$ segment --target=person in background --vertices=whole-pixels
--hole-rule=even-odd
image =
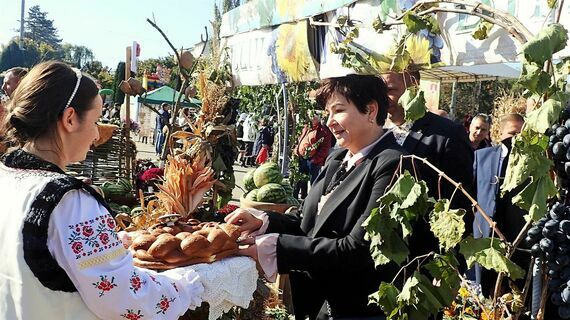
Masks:
[[[180,129],[184,131],[188,131],[190,127],[191,120],[190,115],[190,109],[187,107],[183,107],[179,112],[179,114],[177,118],[177,124],[180,128]]]
[[[166,138],[166,136],[164,132],[166,127],[170,120],[170,105],[164,102],[161,106],[161,110],[159,110],[159,114],[156,118],[156,133],[155,146],[156,153],[159,157],[161,155],[163,146]]]
[[[0,95],[0,119],[3,119],[6,112],[6,106],[23,77],[28,73],[27,69],[19,67],[13,67],[3,73],[3,82],[1,88],[5,95]],[[0,154],[5,152],[10,143],[8,141],[4,141],[4,137],[1,137],[0,146]]]
[[[273,134],[271,129],[268,125],[268,122],[266,118],[262,118],[259,122],[259,127],[254,146],[253,156],[257,157],[262,149],[262,148],[266,148],[269,153],[273,144]]]
[[[3,80],[2,89],[6,95],[10,98],[12,98],[14,92],[18,86],[23,77],[28,73],[27,69],[20,67],[13,67],[3,73]]]
[[[469,139],[473,150],[477,150],[491,146],[489,135],[491,127],[491,117],[485,114],[478,114],[473,117],[470,123],[469,130]]]
[[[420,73],[415,71],[402,73],[388,73],[381,76],[388,87],[388,94],[390,102],[388,110],[388,124],[385,128],[391,128],[397,142],[409,153],[427,160],[445,173],[452,179],[461,184],[470,193],[473,189],[473,151],[470,146],[467,134],[463,127],[450,120],[427,111],[423,117],[414,121],[406,121],[403,107],[398,102],[408,87],[419,86]],[[428,194],[436,199],[441,198],[451,199],[453,194],[452,207],[465,209],[468,213],[464,215],[466,226],[466,234],[470,234],[473,221],[472,205],[469,199],[459,192],[455,193],[455,186],[443,179],[440,184],[440,178],[437,172],[422,163],[415,161],[416,172],[420,179],[426,182],[428,189]],[[438,253],[439,243],[431,231],[428,221],[421,220],[409,240],[410,245],[411,257],[419,256],[433,251]]]
[[[439,116],[444,118],[449,119],[449,115],[446,110],[440,109],[438,109],[429,111]]]
[[[313,184],[317,177],[322,166],[323,166],[331,148],[331,138],[332,134],[330,130],[321,123],[320,118],[316,113],[312,116],[311,125],[304,128],[296,151],[298,156],[308,163],[305,165],[309,168],[310,180],[311,185]]]
[[[110,111],[110,119],[120,119],[121,104],[117,103],[115,103]]]
[[[109,103],[105,103],[103,106],[102,114],[102,118],[106,120],[109,120],[110,118],[110,114]]]
[[[329,113],[327,124],[342,148],[333,152],[314,183],[299,212],[284,214],[248,209],[239,209],[226,216],[226,222],[239,225],[244,234],[256,235],[254,242],[241,253],[258,261],[266,277],[274,281],[277,274],[289,274],[291,285],[295,319],[363,319],[373,320],[386,318],[379,307],[369,303],[369,295],[378,291],[380,281],[391,281],[399,268],[393,263],[375,267],[370,252],[370,243],[365,238],[365,231],[362,225],[388,187],[405,151],[396,142],[393,135],[383,129],[388,101],[386,87],[380,78],[370,75],[350,75],[343,77],[326,79],[322,81],[317,94],[317,103]]]
[[[255,157],[253,153],[253,148],[256,136],[257,131],[256,130],[256,124],[254,119],[253,114],[249,114],[244,121],[243,126],[243,134],[242,141],[244,142],[246,151],[244,156],[241,161],[244,168],[249,165],[252,166],[254,165]]]
[[[115,222],[105,201],[95,190],[81,181],[65,173],[66,167],[72,163],[85,160],[87,152],[99,136],[97,122],[102,112],[102,101],[94,81],[87,75],[60,62],[49,61],[36,65],[22,81],[13,94],[3,126],[3,134],[11,139],[16,149],[2,156],[0,167],[0,201],[5,204],[0,220],[0,250],[3,256],[0,266],[0,319],[158,319],[177,319],[189,309],[201,305],[204,286],[198,273],[188,268],[180,268],[159,273],[134,266],[132,255],[124,246],[115,230]]]
[[[498,227],[509,242],[514,241],[526,222],[524,218],[526,212],[512,203],[512,198],[521,191],[524,185],[500,197],[500,189],[504,180],[510,153],[512,149],[512,137],[521,132],[525,120],[520,114],[509,114],[502,117],[499,124],[501,129],[500,144],[487,148],[480,149],[475,152],[475,159],[473,167],[476,184],[477,201],[486,214],[497,223]],[[497,274],[477,267],[475,269],[475,280],[482,285],[484,295],[493,294]],[[491,228],[480,212],[476,212],[473,228],[475,238],[489,237],[491,233]],[[513,261],[524,268],[530,264],[530,254],[517,250],[513,256]],[[523,287],[519,284],[519,290]],[[521,248],[525,249],[523,244]]]
[[[238,156],[236,160],[236,163],[241,163],[242,159],[244,159],[246,151],[244,142],[243,141],[244,128],[243,127],[244,122],[248,115],[247,113],[242,113],[241,115],[240,113],[238,120],[236,124],[236,139],[238,143],[238,149],[239,151]]]

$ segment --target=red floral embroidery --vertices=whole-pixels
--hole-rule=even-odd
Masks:
[[[134,310],[135,309],[127,309],[126,308],[127,312],[126,314],[121,314],[122,317],[131,320],[138,320],[144,317],[144,316],[145,315],[141,314],[141,310],[137,310],[136,314]]]
[[[83,235],[87,237],[88,237],[92,236],[94,232],[91,226],[84,226],[82,232]]]
[[[83,250],[83,246],[81,242],[74,242],[72,245],[72,250],[73,250],[75,254],[79,254]]]
[[[107,276],[105,275],[101,275],[100,277],[100,281],[92,284],[99,290],[100,290],[99,295],[101,298],[104,294],[117,286],[114,282],[114,277],[112,277],[109,281]]]
[[[117,234],[114,229],[115,225],[114,219],[108,214],[107,214],[73,225],[69,225],[69,232],[68,243],[77,259],[90,256],[115,247],[123,244],[119,239]]]
[[[99,235],[99,239],[105,246],[110,241],[109,236],[107,233],[102,233]]]
[[[106,220],[107,226],[111,229],[115,229],[116,223],[115,225],[115,220],[112,218],[107,218],[107,222]]]
[[[133,271],[133,273],[130,279],[130,290],[131,290],[136,294],[138,290],[142,287],[142,285],[146,284],[146,281],[142,281],[137,273]]]
[[[172,303],[176,298],[169,299],[164,295],[163,294],[160,300],[156,305],[156,309],[159,310],[155,313],[159,314],[160,313],[165,314],[166,312],[170,307],[170,303]]]

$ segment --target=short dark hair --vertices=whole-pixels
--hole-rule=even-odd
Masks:
[[[7,106],[7,112],[1,134],[9,141],[21,146],[27,142],[32,141],[40,137],[51,135],[54,133],[57,122],[62,115],[64,110],[68,105],[68,100],[72,95],[77,82],[76,71],[64,63],[53,61],[47,61],[39,64],[32,68],[27,76],[22,79]],[[86,74],[82,74],[77,91],[69,105],[74,108],[80,119],[90,110],[92,101],[98,94],[98,89],[94,80]]]
[[[512,122],[517,121],[515,122],[520,122],[524,123],[524,117],[521,115],[517,113],[511,113],[505,115],[500,118],[500,123],[501,127],[507,122]]]
[[[14,67],[5,71],[2,75],[5,76],[9,73],[13,73],[13,75],[20,79],[24,77],[28,72],[29,71],[25,68],[21,67]]]
[[[476,115],[471,119],[471,123],[477,119],[479,119],[486,123],[490,125],[492,124],[492,117],[489,115],[482,113],[480,113]]]
[[[376,123],[381,126],[384,125],[387,115],[388,98],[387,91],[387,87],[385,83],[380,77],[371,75],[358,75],[352,74],[342,77],[330,78],[322,80],[316,94],[316,100],[319,106],[325,108],[327,100],[335,93],[341,94],[349,101],[353,103],[362,114],[366,113],[368,110],[367,104],[375,100],[378,105],[378,112],[376,118]]]

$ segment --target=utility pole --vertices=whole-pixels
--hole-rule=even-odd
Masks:
[[[25,0],[21,0],[21,12],[20,27],[19,46],[20,50],[22,50],[24,49],[23,45],[24,31],[24,18],[25,4]]]

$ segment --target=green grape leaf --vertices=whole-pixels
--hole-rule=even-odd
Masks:
[[[461,284],[461,280],[457,272],[458,262],[451,252],[445,255],[436,255],[433,260],[426,264],[424,268],[428,270],[435,281],[431,283],[436,283],[434,286],[434,295],[435,293],[444,306],[450,305],[455,298]]]
[[[434,15],[430,15],[428,18],[424,17],[424,22],[425,20],[429,31],[432,33],[436,34],[440,34],[442,32],[441,31],[438,20],[436,19]]]
[[[426,214],[432,200],[427,196],[428,188],[424,181],[417,183],[408,171],[405,171],[392,186],[379,200],[380,206],[372,210],[370,215],[362,225],[366,231],[365,238],[371,242],[370,247],[371,253],[376,266],[386,264],[392,261],[400,264],[405,261],[409,253],[406,243],[404,239],[410,235],[412,231],[413,222]]]
[[[411,33],[416,33],[423,29],[427,29],[428,27],[426,21],[412,12],[413,11],[407,11],[404,15],[402,20],[406,26],[408,31]]]
[[[378,304],[382,310],[386,314],[391,314],[394,310],[398,309],[397,297],[400,292],[393,284],[382,282],[377,292],[370,295],[369,298],[370,303]]]
[[[427,111],[426,104],[423,91],[418,89],[417,87],[409,87],[400,98],[398,102],[403,107],[405,114],[405,120],[413,122],[423,117]]]
[[[484,250],[491,247],[497,250],[503,254],[506,253],[505,246],[499,239],[487,238],[474,239],[472,236],[469,236],[460,242],[460,252],[466,259],[467,264],[469,268],[476,262],[474,256],[476,253]]]
[[[547,90],[551,83],[551,76],[540,67],[533,63],[529,63],[525,62],[522,66],[522,71],[520,76],[518,80],[518,83],[526,88],[530,91],[539,95],[541,95]]]
[[[540,29],[539,33],[535,36],[535,38],[527,42],[522,48],[522,52],[526,61],[535,63],[539,66],[543,66],[544,62],[552,58],[553,54],[563,49],[566,45],[568,38],[568,32],[561,24],[555,23],[544,28]]]
[[[444,302],[437,289],[439,289],[433,285],[433,282],[424,275],[416,271],[413,275],[419,279],[418,287],[419,291],[418,295],[420,299],[418,305],[419,309],[424,309],[424,315],[437,313],[440,309],[444,307]]]
[[[483,40],[487,38],[490,32],[494,25],[494,24],[485,20],[481,19],[476,26],[475,30],[472,33],[472,37],[475,39],[479,40]]]
[[[379,14],[374,20],[372,24],[373,29],[377,32],[377,33],[382,34],[384,30],[384,27],[382,19]]]
[[[550,9],[551,9],[555,8],[557,4],[557,0],[547,0],[547,4]]]
[[[388,264],[393,261],[399,264],[406,260],[409,253],[409,251],[405,243],[398,233],[398,223],[392,219],[380,209],[375,208],[363,224],[363,226],[367,233],[364,238],[370,241],[370,248],[371,254],[376,266]]]
[[[494,248],[487,248],[474,254],[474,260],[478,263],[484,268],[489,270],[493,270],[497,272],[502,272],[506,274],[510,278],[514,280],[520,279],[524,276],[525,272],[522,268],[510,260],[502,253]]]
[[[348,17],[344,15],[340,15],[339,17],[338,15],[337,22],[340,26],[344,26],[348,20]]]
[[[391,57],[391,61],[389,69],[391,71],[399,73],[403,72],[407,69],[410,64],[411,59],[408,51],[403,51],[399,53],[397,53]]]
[[[398,303],[408,304],[408,305],[412,304],[416,304],[419,302],[418,293],[418,289],[417,285],[420,283],[419,276],[420,274],[416,271],[413,275],[407,279],[403,287],[401,292],[398,294],[397,299]]]
[[[450,209],[450,203],[448,199],[443,199],[436,202],[433,210],[430,215],[430,226],[431,230],[438,239],[440,248],[442,248],[447,251],[455,247],[460,242],[465,231],[465,224],[463,217],[466,213],[464,209]]]
[[[518,194],[512,198],[512,203],[529,212],[530,213],[524,217],[527,221],[531,220],[536,221],[545,215],[547,211],[547,200],[555,195],[559,192],[549,175],[545,175],[535,179],[530,183]]]
[[[520,134],[514,137],[512,143],[513,147],[508,162],[508,166],[504,182],[501,187],[501,193],[503,197],[506,192],[513,190],[531,176],[538,177],[547,175],[552,165],[552,161],[547,158],[545,153],[548,143],[548,137],[541,135],[537,135],[531,130],[525,128]]]
[[[526,121],[525,120],[526,127],[540,133],[544,134],[548,128],[550,128],[558,119],[563,108],[566,104],[570,96],[569,93],[563,92],[557,92],[544,102],[541,107],[527,114]]]

